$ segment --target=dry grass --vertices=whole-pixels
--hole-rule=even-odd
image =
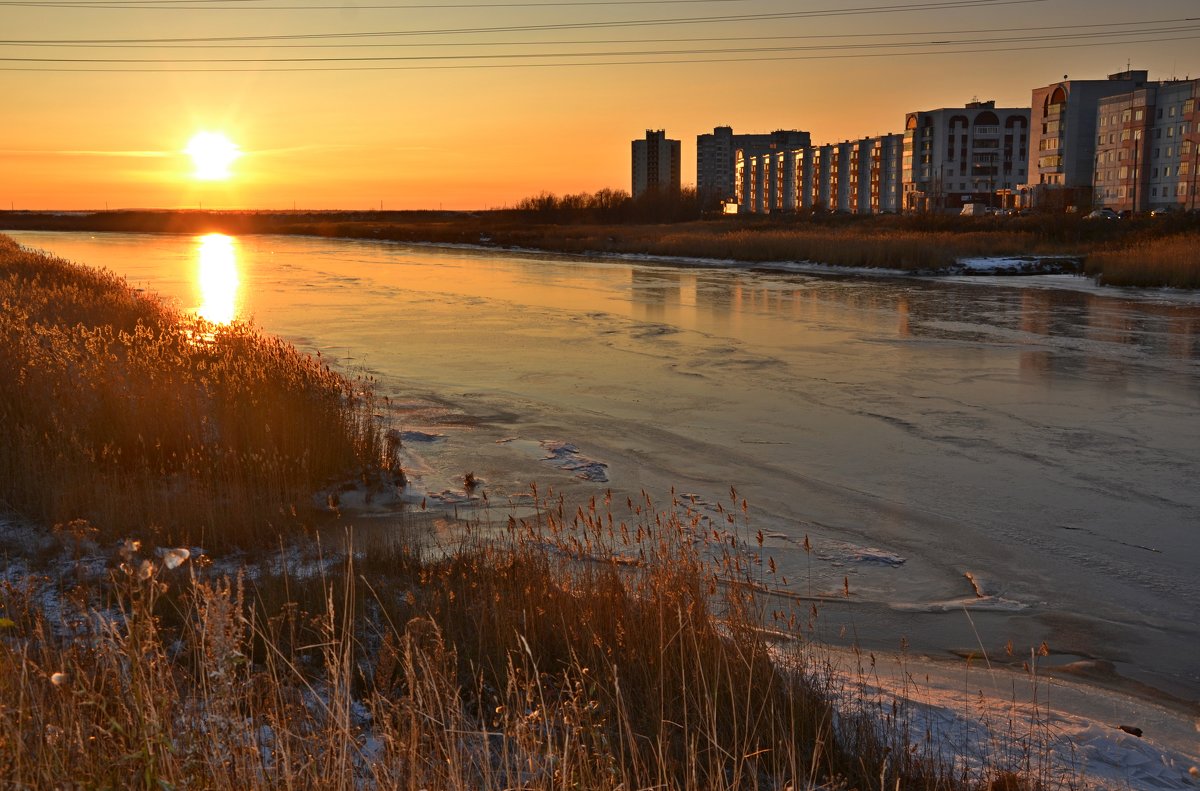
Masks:
[[[1094,253],[1086,260],[1086,271],[1098,278],[1099,282],[1107,285],[1144,287],[1163,286],[1187,289],[1200,288],[1200,232],[1146,240],[1127,247]]]
[[[337,479],[373,474],[394,463],[384,459],[370,392],[282,342],[241,324],[223,328],[183,317],[155,299],[138,294],[113,275],[19,248],[8,237],[0,237],[0,400],[0,500],[44,525],[84,518],[108,536],[133,536],[152,526],[161,541],[203,543],[208,546],[275,542],[275,535],[308,510],[313,491]]]
[[[405,556],[320,563],[323,573],[275,575],[217,572],[194,558],[173,571],[152,553],[125,544],[107,582],[92,581],[60,603],[65,617],[52,616],[32,587],[6,585],[0,593],[0,701],[0,772],[14,787],[561,789],[968,788],[970,784],[949,777],[931,746],[913,748],[867,707],[840,700],[798,614],[766,613],[756,593],[772,576],[731,526],[719,529],[681,502],[657,512],[648,498],[619,507],[593,503],[570,514],[551,494],[537,518],[511,522],[504,535],[474,538],[455,557],[423,561]]]

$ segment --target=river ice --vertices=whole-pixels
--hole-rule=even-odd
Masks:
[[[881,649],[907,644],[934,656],[1048,643],[1047,668],[1083,660],[1108,660],[1122,677],[1194,703],[1200,699],[1200,486],[1200,301],[1188,294],[1101,289],[1073,276],[927,278],[850,276],[479,251],[302,238],[244,237],[235,241],[237,283],[206,286],[199,242],[193,237],[18,233],[19,242],[113,270],[194,310],[223,299],[235,313],[343,367],[376,376],[411,459],[413,485],[434,500],[469,508],[462,477],[469,471],[485,482],[491,505],[526,502],[531,482],[579,500],[610,488],[622,497],[645,490],[665,502],[672,488],[717,504],[733,485],[748,502],[748,527],[764,532],[764,549],[799,595],[851,593],[828,611],[829,637]]]

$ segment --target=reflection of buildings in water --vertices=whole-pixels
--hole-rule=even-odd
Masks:
[[[197,285],[201,302],[195,310],[199,317],[216,324],[229,324],[237,317],[239,279],[235,239],[215,232],[199,238],[197,250]]]
[[[1198,331],[1200,331],[1200,317],[1194,316],[1181,317],[1167,321],[1167,350],[1171,356],[1183,359],[1195,359],[1200,356],[1200,343],[1198,343]]]
[[[631,302],[642,318],[651,317],[657,318],[664,315],[667,306],[678,306],[681,300],[681,275],[675,272],[645,269],[635,266],[630,268]]]
[[[898,337],[907,338],[911,336],[910,319],[910,312],[909,301],[907,295],[900,294],[896,306],[896,311],[898,319],[897,332]]]
[[[1132,343],[1134,339],[1134,321],[1131,313],[1124,304],[1110,299],[1091,296],[1087,304],[1086,315],[1087,337],[1093,340],[1124,345]]]
[[[1050,329],[1050,318],[1053,305],[1050,291],[1046,291],[1025,289],[1021,296],[1020,328],[1022,332],[1039,336],[1048,336]],[[1044,350],[1027,350],[1020,353],[1018,367],[1022,378],[1040,379],[1051,371],[1051,352]]]

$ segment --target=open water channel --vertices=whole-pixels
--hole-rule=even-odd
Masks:
[[[1120,677],[1195,703],[1200,696],[1200,298],[1189,294],[1102,289],[1074,276],[931,278],[836,275],[290,237],[210,237],[12,232],[20,243],[114,271],[218,322],[241,317],[345,368],[375,375],[405,438],[415,488],[433,504],[457,502],[468,470],[483,480],[495,513],[536,481],[579,501],[610,488],[621,502],[643,490],[665,503],[672,487],[706,508],[727,501],[731,485],[749,502],[750,529],[765,532],[766,550],[799,595],[828,595],[835,634],[874,648],[898,648],[902,639],[931,657],[984,649],[1001,662],[1009,640],[1021,656],[1045,639],[1054,665],[1096,659],[1112,662]]]

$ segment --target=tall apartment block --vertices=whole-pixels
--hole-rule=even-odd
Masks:
[[[767,213],[806,211],[823,211],[860,214],[895,213],[902,209],[901,153],[903,146],[903,135],[893,134],[813,147],[813,146],[748,155],[739,150],[736,161],[738,203],[744,212]]]
[[[637,198],[649,191],[656,191],[666,193],[679,193],[681,184],[681,141],[666,138],[665,130],[647,130],[645,139],[632,141],[632,196]]]
[[[1093,205],[1111,208],[1116,211],[1139,212],[1167,208],[1191,209],[1199,206],[1197,172],[1200,168],[1200,117],[1196,106],[1200,96],[1199,79],[1146,84],[1129,92],[1107,96],[1098,102],[1097,108],[1093,186]]]
[[[1083,207],[1091,204],[1098,135],[1099,104],[1110,97],[1129,94],[1147,86],[1148,73],[1141,69],[1110,74],[1106,80],[1065,80],[1032,90],[1031,137],[1028,160],[1028,181],[1022,188],[1025,204],[1048,209],[1061,209],[1071,206]]]
[[[810,146],[810,134],[804,131],[792,130],[780,130],[766,134],[734,134],[730,126],[715,127],[713,133],[697,135],[697,192],[704,203],[732,200],[737,193],[736,172],[736,157],[739,149],[749,156]]]
[[[907,113],[903,149],[903,180],[904,208],[909,211],[935,211],[958,210],[967,203],[1014,205],[1018,186],[1027,182],[1031,108],[996,108],[994,101],[974,101],[962,107]]]

